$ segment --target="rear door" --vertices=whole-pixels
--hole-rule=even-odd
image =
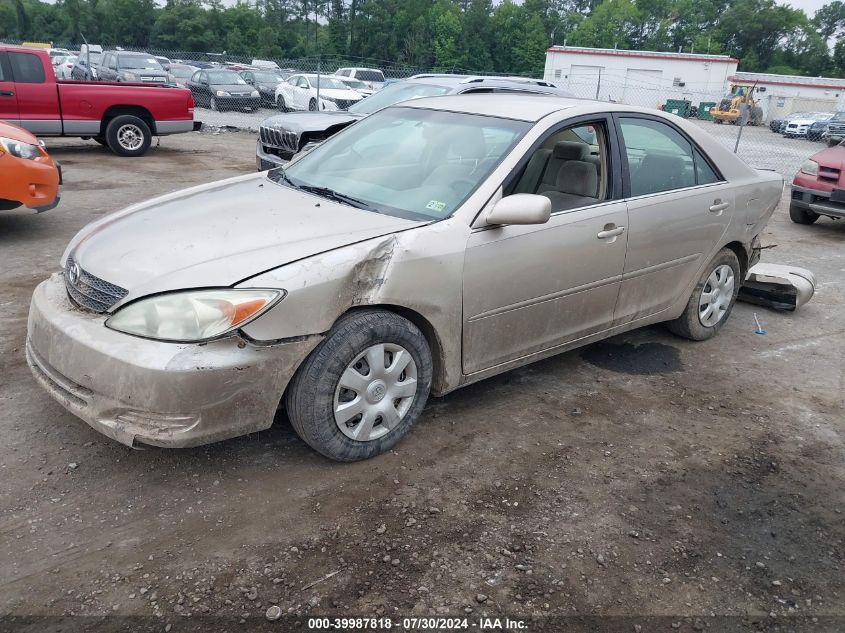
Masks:
[[[674,304],[689,287],[718,247],[735,213],[734,192],[709,159],[682,131],[664,120],[646,115],[625,114],[616,116],[622,150],[628,211],[628,245],[622,284],[614,319],[616,326],[659,313]]]
[[[0,52],[0,120],[2,120],[17,124],[19,120],[16,92],[16,87],[12,79],[6,52]]]
[[[15,88],[20,125],[37,135],[59,135],[63,131],[58,100],[57,85],[52,74],[48,78],[45,72],[41,57],[34,53],[18,51],[8,51],[7,55]]]

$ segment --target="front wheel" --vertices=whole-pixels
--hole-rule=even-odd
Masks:
[[[210,104],[210,109],[214,111],[220,111],[220,108],[218,103],[215,97],[211,97],[210,99],[209,106]]]
[[[279,95],[277,98],[276,105],[277,109],[281,112],[287,112],[288,108],[286,106],[285,100],[283,95]]]
[[[106,127],[105,140],[109,148],[117,155],[131,157],[137,157],[145,154],[151,144],[152,136],[150,128],[144,120],[132,115],[122,115],[112,119]]]
[[[309,111],[317,111],[317,100],[312,98],[309,102],[309,106],[308,107]]]
[[[734,306],[742,281],[739,261],[735,253],[724,247],[714,258],[707,267],[696,285],[685,309],[680,317],[667,323],[668,329],[676,335],[695,341],[703,341],[715,336],[727,320]]]
[[[795,223],[805,225],[810,225],[818,221],[819,215],[807,209],[802,208],[791,202],[789,211],[790,219]]]
[[[359,310],[343,316],[299,368],[286,393],[285,405],[290,421],[299,436],[321,454],[338,461],[357,461],[378,455],[390,449],[408,433],[423,409],[429,393],[432,377],[431,354],[425,337],[413,323],[391,312],[379,310]]]

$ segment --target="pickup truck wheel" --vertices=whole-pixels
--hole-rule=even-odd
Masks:
[[[320,453],[337,461],[354,461],[369,458],[389,450],[409,431],[423,409],[430,390],[433,372],[431,354],[425,338],[417,327],[395,313],[378,310],[361,310],[347,314],[339,320],[300,366],[286,393],[285,408],[294,429],[303,440]]]
[[[791,202],[789,211],[790,219],[795,223],[805,225],[809,225],[814,223],[818,220],[819,215],[809,210],[799,207]]]
[[[113,152],[121,156],[134,157],[143,155],[148,149],[151,143],[152,135],[150,128],[142,119],[132,115],[121,115],[110,121],[106,129],[105,139],[108,146]]]

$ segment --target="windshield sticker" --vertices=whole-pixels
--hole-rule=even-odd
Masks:
[[[446,208],[446,204],[447,203],[435,200],[430,200],[425,207],[426,209],[438,212],[442,212]]]

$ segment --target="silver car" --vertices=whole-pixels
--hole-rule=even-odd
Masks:
[[[63,270],[37,286],[32,300],[25,353],[36,378],[56,400],[96,429],[126,445],[193,446],[268,428],[281,406],[302,439],[327,457],[347,461],[368,458],[390,449],[409,431],[431,394],[442,395],[467,384],[615,334],[660,321],[685,338],[704,341],[717,333],[729,316],[746,271],[759,257],[759,236],[781,197],[783,183],[779,174],[751,169],[696,125],[658,111],[597,102],[517,95],[463,95],[419,99],[385,109],[358,122],[285,167],[188,189],[133,206],[88,225],[72,240],[62,258]]]

